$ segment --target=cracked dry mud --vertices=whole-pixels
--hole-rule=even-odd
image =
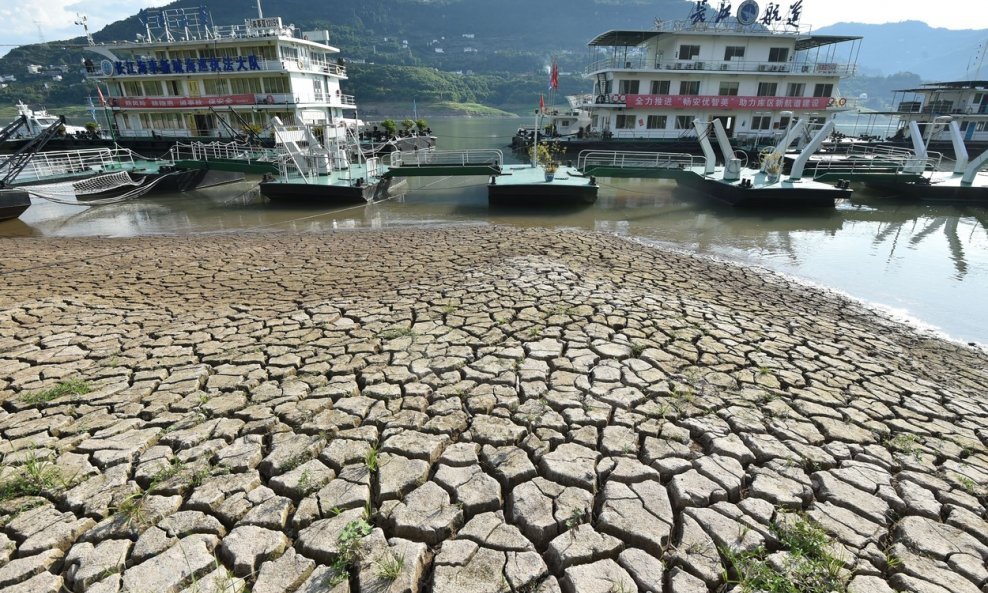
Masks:
[[[133,239],[5,240],[0,306],[0,590],[7,592],[345,592],[704,592],[742,588],[731,557],[763,551],[780,571],[789,556],[778,527],[795,518],[823,527],[837,568],[835,582],[853,592],[987,593],[988,357],[979,351],[914,333],[835,295],[800,286],[772,274],[649,248],[608,235],[485,227],[289,236],[264,235]]]

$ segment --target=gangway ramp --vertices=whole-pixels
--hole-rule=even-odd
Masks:
[[[502,151],[494,149],[473,149],[469,150],[428,150],[392,152],[385,177],[430,177],[453,176],[498,176],[503,174],[504,157]]]
[[[578,154],[577,169],[583,174],[598,177],[666,179],[679,179],[687,175],[694,175],[693,168],[703,165],[703,159],[686,153],[674,153],[631,151],[606,151],[586,150]]]
[[[270,149],[238,143],[226,143],[214,142],[210,143],[194,142],[189,144],[177,144],[169,151],[168,160],[174,163],[174,168],[182,170],[209,170],[261,174],[277,174],[279,170],[279,162],[285,155],[277,150]]]

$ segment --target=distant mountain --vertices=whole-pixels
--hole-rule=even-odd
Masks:
[[[916,20],[877,25],[854,23],[840,23],[816,30],[817,34],[856,35],[864,37],[858,59],[858,64],[863,73],[874,75],[892,75],[903,72],[913,72],[928,81],[939,81],[988,78],[988,60],[984,65],[979,76],[977,71],[978,61],[983,48],[988,41],[988,30],[951,30],[932,27]]]
[[[450,95],[476,101],[513,102],[543,86],[550,59],[559,60],[563,92],[585,92],[590,84],[579,75],[587,63],[587,42],[597,35],[612,29],[652,29],[655,20],[685,20],[694,4],[688,0],[449,0],[321,0],[261,0],[266,16],[277,16],[303,30],[329,29],[332,45],[341,48],[343,57],[353,62],[348,89],[362,97],[379,97],[402,90],[392,84],[409,76],[417,84],[432,79],[425,71],[399,72],[388,68],[408,67],[469,75],[458,85],[455,78],[446,78],[435,94],[441,99]],[[949,80],[976,76],[970,70],[981,45],[988,42],[988,31],[935,29],[916,21],[879,25],[841,23],[814,31],[820,34],[864,36],[857,60],[862,77],[844,82],[849,91],[884,97],[889,87],[910,80]],[[80,39],[19,47],[0,59],[0,74],[17,74],[18,81],[0,89],[0,104],[9,105],[19,100],[55,105],[78,104],[94,89],[79,72],[82,57],[92,57]],[[217,25],[231,25],[256,16],[256,0],[177,0],[164,8],[206,8]],[[145,32],[141,19],[147,19],[144,10],[93,33],[98,44],[133,39]],[[28,64],[50,65],[66,69],[64,80],[55,82],[51,76],[26,74]],[[988,65],[980,77],[988,79]]]

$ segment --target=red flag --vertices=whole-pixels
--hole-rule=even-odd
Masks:
[[[105,107],[106,103],[104,96],[101,91],[99,84],[97,82],[97,90],[99,97],[100,105]]]
[[[551,67],[550,78],[550,88],[554,90],[558,90],[559,84],[559,79],[558,81],[559,74],[559,70],[558,65],[554,60]]]
[[[545,96],[540,94],[539,109],[540,112],[544,112],[545,108],[544,97]]]

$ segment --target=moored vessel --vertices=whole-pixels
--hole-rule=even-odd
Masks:
[[[720,120],[733,146],[753,148],[775,145],[796,118],[821,126],[833,113],[853,108],[854,101],[840,95],[839,81],[854,74],[856,49],[862,37],[814,34],[801,24],[798,9],[782,17],[772,3],[763,12],[754,0],[744,0],[735,9],[726,1],[712,17],[706,1],[698,2],[686,21],[657,21],[651,30],[613,30],[600,34],[589,42],[591,60],[583,75],[593,82],[592,95],[579,106],[591,115],[589,134],[560,139],[567,150],[597,149],[626,150],[696,151],[697,143],[692,120]],[[797,146],[805,145],[811,138],[805,136],[796,140]]]
[[[325,143],[345,136],[358,125],[355,97],[342,93],[341,82],[347,79],[347,67],[338,56],[340,50],[330,45],[328,30],[302,31],[276,17],[264,17],[258,4],[258,18],[248,19],[241,25],[216,26],[206,9],[174,8],[144,11],[145,32],[136,41],[89,46],[101,58],[87,61],[88,75],[97,81],[114,140],[121,145],[152,154],[165,152],[177,142],[208,141],[239,139],[272,145],[275,139],[270,121],[276,117],[290,126],[306,126]]]

